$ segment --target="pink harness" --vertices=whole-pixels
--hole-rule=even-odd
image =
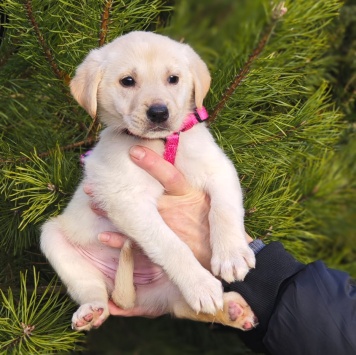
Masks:
[[[183,124],[179,131],[173,133],[165,138],[165,150],[163,155],[164,159],[174,165],[179,142],[179,137],[181,132],[184,132],[188,130],[198,123],[205,121],[208,117],[208,113],[204,106],[199,109],[196,109],[195,112],[188,115],[183,123]]]

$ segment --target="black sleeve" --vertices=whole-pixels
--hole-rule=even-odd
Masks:
[[[236,282],[226,286],[226,290],[231,290],[241,293],[249,303],[259,319],[259,324],[254,330],[240,334],[249,347],[255,351],[279,355],[313,355],[317,354],[328,355],[356,355],[356,286],[347,274],[343,272],[326,268],[324,264],[319,261],[306,266],[298,262],[288,253],[284,249],[281,243],[273,242],[266,246],[256,255],[257,267],[248,274],[243,282]]]

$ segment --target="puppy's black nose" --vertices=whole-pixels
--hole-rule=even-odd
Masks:
[[[150,106],[146,113],[149,120],[155,123],[161,123],[165,121],[169,118],[169,112],[167,107],[163,105],[153,105],[151,106]]]

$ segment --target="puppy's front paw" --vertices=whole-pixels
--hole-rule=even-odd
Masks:
[[[250,330],[254,328],[258,325],[258,320],[251,308],[244,299],[241,295],[235,292],[224,293],[224,307],[222,312],[218,316],[218,321],[225,325],[226,325],[243,330]]]
[[[73,314],[72,321],[72,329],[80,331],[87,331],[92,328],[96,328],[100,326],[106,319],[109,315],[108,305],[104,303],[98,302],[94,302],[92,303],[88,303],[80,306],[78,310]]]
[[[227,247],[220,244],[219,246],[213,246],[211,263],[212,273],[217,276],[219,276],[226,281],[230,283],[236,280],[243,280],[250,269],[255,267],[255,255],[246,242],[245,242]]]
[[[197,313],[203,312],[209,314],[216,314],[217,311],[223,309],[223,290],[221,282],[204,269],[200,276],[194,279],[191,283],[187,282],[182,292],[185,299],[192,309]]]

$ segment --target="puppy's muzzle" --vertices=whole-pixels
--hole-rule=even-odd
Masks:
[[[156,123],[161,123],[167,121],[169,117],[169,113],[168,108],[164,105],[154,105],[150,106],[146,113],[147,117],[151,122]]]

